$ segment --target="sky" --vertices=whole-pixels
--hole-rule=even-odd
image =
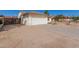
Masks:
[[[48,10],[49,14],[52,15],[58,15],[71,16],[79,16],[79,10]],[[22,10],[0,10],[0,15],[9,16],[18,16],[18,13],[22,11]],[[31,11],[37,12],[44,13],[45,10],[23,10],[25,12],[33,12]]]

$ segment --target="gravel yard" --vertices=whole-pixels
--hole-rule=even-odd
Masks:
[[[3,31],[0,32],[0,47],[3,48],[72,48],[79,47],[79,24],[73,24],[75,25],[71,24],[73,25],[58,24],[54,25],[48,24],[46,25],[39,25],[31,26],[17,25],[9,25],[5,26]]]

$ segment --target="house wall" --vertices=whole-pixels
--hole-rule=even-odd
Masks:
[[[18,15],[18,18],[20,18],[22,13],[21,11]]]
[[[64,21],[72,21],[74,19],[64,19]]]
[[[21,16],[21,24],[27,25],[28,24],[29,16],[27,15],[25,16]]]
[[[59,23],[60,22],[64,21],[64,19],[59,19]]]
[[[52,20],[52,18],[49,18],[48,22],[50,23]]]
[[[24,19],[23,17],[22,24],[28,25],[27,24],[27,20],[28,18],[26,16]]]

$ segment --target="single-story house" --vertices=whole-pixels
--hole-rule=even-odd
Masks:
[[[64,19],[64,21],[72,21],[73,19],[71,17],[65,16]]]
[[[18,16],[19,19],[20,17],[21,23],[21,24],[28,25],[37,25],[44,24],[48,24],[48,16],[46,14],[34,12],[24,13],[26,12],[20,12]]]
[[[14,16],[4,16],[4,24],[6,25],[11,24],[15,24],[19,23],[18,17]]]
[[[61,18],[58,18],[58,21],[61,22],[68,21],[72,21],[73,19],[72,18],[68,16],[64,16],[61,20]],[[52,16],[51,19],[51,21],[56,21],[56,16]]]

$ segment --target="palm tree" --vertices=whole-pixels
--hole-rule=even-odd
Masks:
[[[48,10],[44,10],[46,11],[43,13],[48,15],[48,13],[49,15]]]
[[[47,15],[49,21],[49,14],[48,10],[45,10],[44,13],[45,14]]]

